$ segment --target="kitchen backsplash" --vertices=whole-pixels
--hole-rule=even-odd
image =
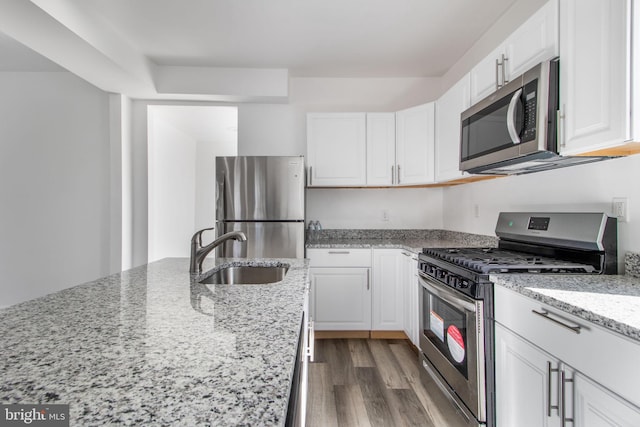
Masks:
[[[640,253],[627,252],[625,256],[625,274],[636,277],[640,277]]]

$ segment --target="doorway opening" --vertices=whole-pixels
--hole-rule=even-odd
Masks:
[[[189,257],[191,235],[199,229],[212,227],[215,223],[215,156],[236,156],[238,151],[238,107],[220,106],[193,106],[149,105],[147,126],[148,130],[148,262],[168,257]]]

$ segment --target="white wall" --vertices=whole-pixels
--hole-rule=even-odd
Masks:
[[[189,238],[193,232],[196,182],[195,163],[197,142],[184,133],[163,121],[154,120],[153,112],[150,110],[149,121],[148,173],[149,215],[149,251],[148,258],[149,262],[168,257],[189,256]]]
[[[307,220],[319,220],[324,228],[331,229],[439,229],[443,228],[442,217],[442,190],[438,188],[434,189],[313,189],[307,190]],[[388,214],[388,221],[383,220],[383,210]]]
[[[110,176],[109,99],[107,94],[67,72],[16,73],[3,71],[0,75],[0,139],[0,198],[2,202],[0,212],[0,306],[8,306],[106,275],[110,268]]]
[[[190,237],[199,229],[212,227],[215,223],[215,156],[237,155],[237,111],[235,107],[208,106],[171,106],[149,105],[148,113],[148,262],[168,257],[188,257],[190,253]]]
[[[503,178],[448,188],[444,190],[443,205],[444,228],[448,229],[483,234],[493,235],[498,213],[502,211],[534,211],[549,212],[586,211],[611,213],[612,197],[627,197],[629,202],[630,222],[620,223],[618,229],[619,252],[621,256],[627,251],[640,251],[640,190],[638,186],[640,179],[640,155],[623,158],[613,159],[596,163],[525,175]],[[474,205],[478,205],[479,217],[474,217]]]

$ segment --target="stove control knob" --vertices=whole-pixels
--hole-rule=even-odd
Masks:
[[[460,280],[459,278],[455,276],[451,276],[449,282],[450,286],[455,287],[460,287]]]
[[[470,285],[469,281],[467,280],[462,280],[461,279],[459,288],[468,288]]]

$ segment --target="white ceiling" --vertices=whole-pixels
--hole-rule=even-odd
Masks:
[[[157,76],[180,67],[222,70],[229,68],[252,70],[285,70],[285,76],[322,77],[439,77],[452,67],[510,6],[520,0],[25,0],[4,4],[0,16],[0,30],[53,61],[108,91],[136,92],[135,86],[143,87],[141,94],[158,87]],[[31,52],[21,56],[15,53],[17,44],[8,43],[6,37],[0,37],[0,69],[9,69],[11,60],[23,68],[28,64],[39,65]],[[52,65],[44,59],[40,64],[45,69]],[[265,84],[271,84],[274,77],[270,74]],[[4,56],[6,51],[14,51],[11,56]]]
[[[165,65],[266,68],[287,68],[292,76],[373,77],[430,77],[442,75],[497,19],[515,0],[191,0],[187,1],[165,0],[76,0],[87,5],[86,10],[102,19],[132,45],[155,63]]]

